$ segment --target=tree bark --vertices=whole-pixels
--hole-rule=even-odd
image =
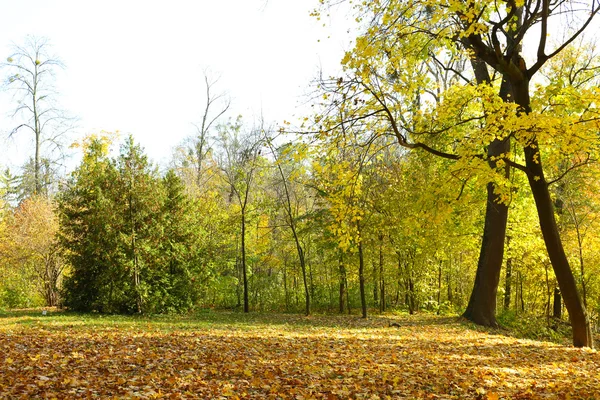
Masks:
[[[478,325],[497,327],[496,315],[496,299],[504,253],[505,236],[508,216],[508,206],[498,202],[499,198],[494,192],[494,184],[490,182],[487,186],[487,200],[483,236],[474,285],[468,305],[462,316]],[[488,149],[488,156],[493,157],[510,151],[509,139],[503,140],[493,140]],[[490,161],[490,167],[495,169],[495,162]]]
[[[573,346],[578,347],[593,347],[593,338],[589,320],[562,244],[554,214],[554,209],[543,170],[541,157],[537,140],[533,139],[524,150],[528,179],[537,209],[540,226],[546,247],[564,302],[569,314],[573,330]]]

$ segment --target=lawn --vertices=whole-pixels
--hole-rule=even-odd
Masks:
[[[39,310],[0,313],[0,398],[57,398],[203,398],[386,399],[459,399],[468,398],[491,399],[600,399],[600,353],[589,349],[577,349],[553,343],[518,339],[505,334],[477,329],[454,318],[427,315],[374,317],[364,320],[354,316],[311,316],[225,313],[208,311],[192,316],[125,317],[48,312],[44,317]],[[388,326],[395,321],[401,326]]]

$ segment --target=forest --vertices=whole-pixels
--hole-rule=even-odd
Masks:
[[[598,161],[600,138],[600,60],[592,29],[600,5],[597,1],[581,2],[540,0],[478,1],[385,1],[363,1],[352,8],[361,32],[342,60],[342,75],[314,80],[312,112],[297,120],[271,123],[258,117],[230,115],[228,101],[210,75],[205,75],[204,110],[196,133],[175,148],[167,165],[156,165],[133,138],[113,132],[90,132],[69,144],[80,156],[78,164],[66,174],[57,174],[55,145],[70,120],[55,104],[52,74],[59,65],[45,39],[30,37],[2,62],[4,88],[15,94],[15,129],[7,134],[31,137],[28,161],[18,170],[3,168],[1,187],[0,242],[0,308],[58,307],[77,312],[108,314],[184,314],[201,310],[371,316],[394,313],[456,315],[483,327],[530,323],[531,335],[553,336],[568,335],[574,347],[593,347],[600,315],[600,168]],[[318,20],[335,11],[337,1],[322,1],[312,14]]]

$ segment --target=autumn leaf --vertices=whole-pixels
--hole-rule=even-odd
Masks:
[[[573,348],[474,330],[452,318],[418,315],[392,319],[401,327],[389,327],[391,319],[383,317],[366,320],[354,317],[314,316],[309,319],[291,315],[252,315],[252,325],[247,325],[247,316],[238,315],[233,322],[227,315],[217,314],[208,326],[204,320],[185,321],[182,317],[171,317],[168,329],[158,321],[119,318],[108,326],[98,319],[88,319],[85,324],[73,325],[77,315],[60,320],[39,316],[34,325],[25,322],[29,316],[5,318],[0,330],[0,398],[82,398],[86,397],[117,398],[315,398],[320,399],[375,398],[455,399],[474,398],[493,400],[509,398],[592,398],[600,392],[600,357],[595,350]]]

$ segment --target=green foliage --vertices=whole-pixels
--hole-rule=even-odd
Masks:
[[[521,338],[540,340],[547,340],[564,344],[568,343],[572,333],[571,329],[568,323],[564,321],[558,321],[534,314],[517,314],[513,309],[499,313],[498,317],[498,321],[501,327],[510,331],[512,335]]]
[[[0,287],[0,308],[26,308],[43,306],[45,302],[43,298],[32,284],[29,278],[24,274],[22,275],[13,276],[5,279]]]
[[[86,148],[82,164],[73,174],[68,186],[61,194],[60,200],[62,239],[68,254],[71,270],[65,282],[65,304],[75,310],[114,313],[157,313],[187,310],[193,306],[197,298],[197,287],[194,283],[201,275],[194,244],[193,225],[188,222],[192,212],[180,181],[171,171],[162,180],[148,162],[140,147],[129,137],[122,147],[120,156],[115,160],[109,158],[102,140],[94,137]]]

